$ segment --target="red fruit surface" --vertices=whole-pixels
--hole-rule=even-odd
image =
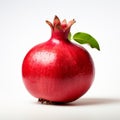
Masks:
[[[68,33],[69,35],[70,28],[74,21],[70,21],[67,25],[65,21],[61,23],[58,17],[56,15],[54,21],[53,26],[48,20],[47,22],[50,26],[52,30],[52,34],[50,39],[47,42],[41,43],[33,47],[26,55],[23,61],[22,68],[22,75],[25,86],[30,93],[35,97],[54,102],[59,102],[64,103],[73,101],[77,99],[87,92],[87,91],[90,87],[93,81],[94,77],[94,66],[93,61],[90,55],[85,48],[82,47],[72,43],[68,38]]]

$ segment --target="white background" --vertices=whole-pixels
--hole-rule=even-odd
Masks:
[[[17,120],[15,119],[22,120],[41,120],[81,120],[97,120],[101,119],[118,120],[120,119],[120,69],[120,60],[119,53],[120,49],[119,45],[120,41],[120,1],[118,0],[59,0],[61,1],[53,0],[0,0],[0,119],[3,120]],[[100,45],[101,50],[100,52],[95,49],[91,49],[89,46],[85,45],[84,46],[90,53],[93,58],[95,64],[96,70],[96,74],[94,82],[89,91],[82,97],[76,101],[66,105],[56,106],[58,105],[42,105],[37,103],[37,99],[33,98],[27,91],[24,86],[21,75],[21,69],[22,61],[25,55],[30,48],[39,43],[48,40],[50,36],[50,28],[45,22],[46,19],[53,21],[54,15],[58,15],[62,21],[65,17],[68,21],[74,18],[77,22],[73,26],[71,30],[73,34],[74,33],[80,31],[86,32],[90,34],[95,37],[98,41]]]

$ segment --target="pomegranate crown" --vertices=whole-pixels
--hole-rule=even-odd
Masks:
[[[61,22],[59,18],[55,15],[53,22],[53,25],[51,22],[47,20],[46,21],[47,24],[51,27],[52,31],[57,32],[58,32],[61,31],[59,32],[69,33],[71,27],[76,21],[74,19],[70,21],[67,23],[66,19],[65,19]]]
[[[53,22],[52,24],[50,21],[46,20],[46,23],[51,27],[52,33],[53,36],[58,38],[59,36],[59,38],[63,37],[68,39],[66,40],[70,40],[72,39],[79,43],[80,44],[87,44],[91,46],[91,48],[97,48],[95,49],[100,50],[100,47],[96,39],[89,34],[84,32],[78,32],[76,33],[72,36],[70,32],[70,29],[72,25],[76,22],[74,19],[69,21],[68,24],[65,18],[62,22],[61,22],[59,18],[55,15]]]

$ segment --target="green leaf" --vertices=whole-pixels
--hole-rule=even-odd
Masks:
[[[90,34],[82,32],[77,32],[79,33],[75,33],[73,37],[73,39],[77,42],[81,44],[89,44],[92,48],[96,48],[97,50],[101,50],[100,49],[99,45],[95,38],[93,38]]]

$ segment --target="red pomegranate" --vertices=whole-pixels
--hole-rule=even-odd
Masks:
[[[51,28],[52,32],[51,37],[47,42],[41,43],[33,47],[26,55],[23,61],[22,68],[22,75],[25,86],[30,93],[35,97],[39,99],[41,102],[45,102],[45,101],[49,102],[60,103],[65,103],[73,101],[77,99],[87,92],[87,91],[90,87],[93,81],[94,77],[94,66],[93,61],[90,55],[85,48],[84,48],[79,45],[72,43],[68,38],[70,31],[71,26],[75,23],[75,20],[71,20],[71,21],[67,23],[65,19],[61,22],[57,16],[55,16],[53,23],[46,21],[47,23]]]

